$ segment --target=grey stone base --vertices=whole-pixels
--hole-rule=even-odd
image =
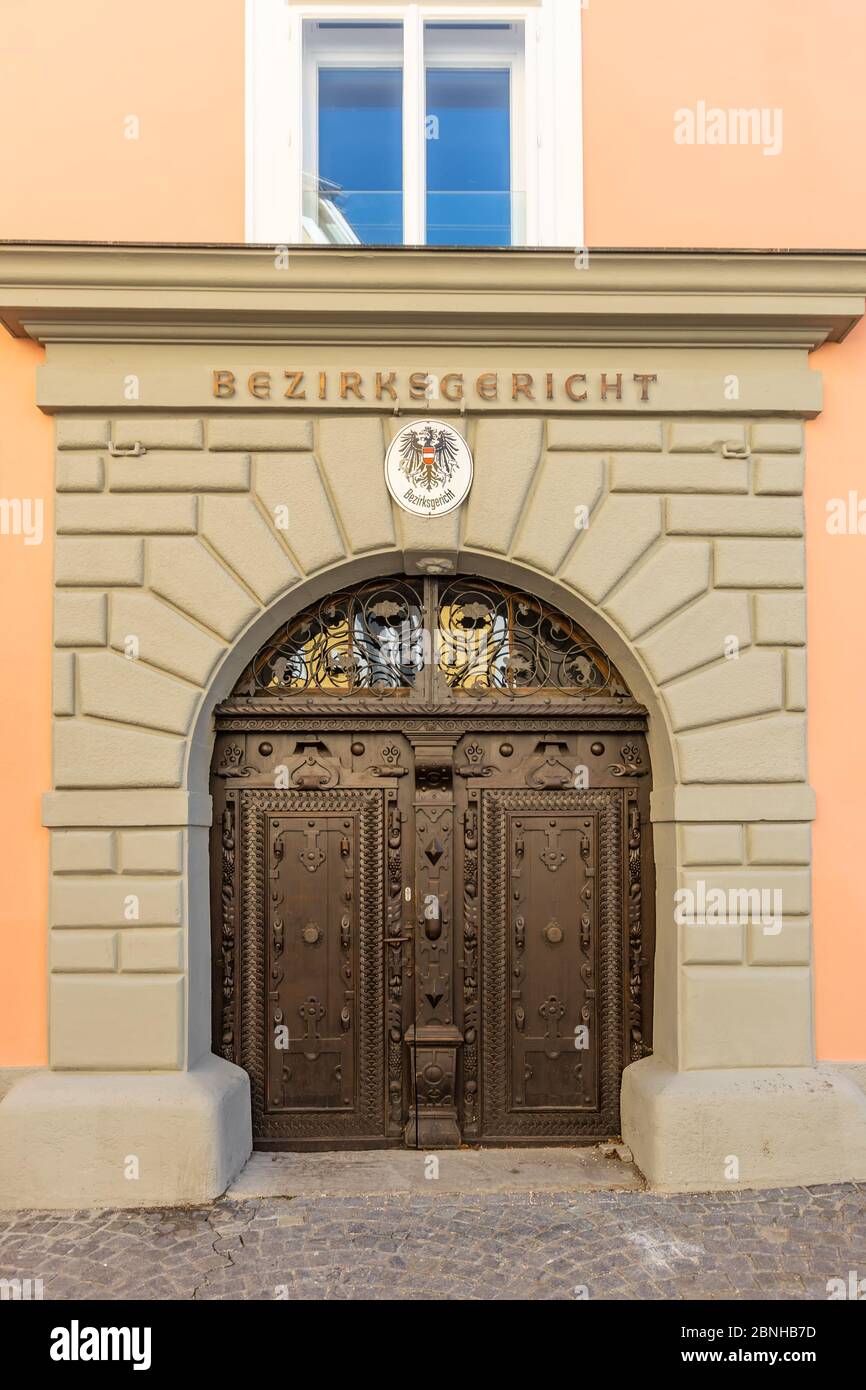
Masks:
[[[207,1203],[223,1192],[242,1168],[251,1150],[249,1082],[245,1071],[212,1055],[188,1071],[173,1073],[75,1073],[43,1071],[24,1077],[0,1103],[0,1209],[52,1209],[161,1206]]]
[[[245,1201],[252,1198],[391,1197],[399,1195],[465,1195],[497,1192],[507,1194],[548,1192],[639,1191],[645,1186],[633,1163],[620,1159],[615,1150],[628,1153],[622,1146],[600,1145],[591,1147],[452,1149],[436,1152],[424,1149],[303,1153],[255,1153],[225,1195],[231,1201]]]
[[[693,1191],[866,1181],[866,1095],[850,1078],[829,1068],[786,1068],[674,1071],[654,1056],[629,1066],[623,1074],[622,1099],[623,1138],[633,1151],[635,1162],[653,1189],[661,1191]]]

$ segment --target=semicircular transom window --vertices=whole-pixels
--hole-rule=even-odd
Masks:
[[[624,679],[593,638],[573,620],[529,594],[490,580],[477,578],[425,579],[395,578],[378,580],[328,596],[290,620],[261,648],[234,687],[234,698],[365,693],[429,700],[470,697],[550,695],[605,698],[618,702],[632,697]]]

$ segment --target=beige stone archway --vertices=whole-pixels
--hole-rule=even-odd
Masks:
[[[144,302],[129,270],[101,251],[104,285],[73,293],[78,262],[56,277],[53,305],[26,305],[38,252],[22,252],[10,325],[50,344],[39,400],[57,416],[55,692],[55,780],[44,810],[52,834],[51,1071],[22,1080],[0,1106],[0,1196],[15,1205],[146,1204],[203,1200],[222,1190],[250,1151],[246,1074],[210,1054],[208,841],[211,711],[261,642],[292,611],[350,582],[399,570],[479,573],[521,584],[575,616],[607,650],[649,711],[657,885],[655,1055],[625,1071],[623,1133],[652,1183],[681,1188],[858,1178],[866,1174],[866,1099],[850,1082],[814,1067],[809,936],[809,831],[814,799],[806,779],[803,554],[803,420],[820,406],[806,352],[862,313],[858,266],[759,257],[725,265],[726,294],[707,295],[721,271],[711,258],[611,255],[582,278],[559,253],[503,260],[481,254],[442,259],[370,253],[343,261],[298,253],[295,280],[265,290],[254,254],[187,251],[136,264],[155,286]],[[362,368],[435,332],[439,352],[472,363],[513,366],[515,348],[501,349],[502,319],[528,356],[643,371],[656,368],[658,399],[599,399],[586,414],[563,402],[478,405],[458,419],[476,455],[474,488],[461,510],[441,519],[412,519],[395,509],[381,466],[387,435],[419,408],[402,401],[400,422],[378,402],[293,405],[207,398],[213,364],[280,361],[312,332],[299,314],[314,298],[318,325],[339,311],[341,336]],[[756,922],[679,926],[674,919],[676,890],[781,891],[782,929],[769,934]],[[110,374],[120,344],[145,394],[128,404]],[[486,303],[465,289],[458,306],[444,267],[484,282]],[[721,384],[733,374],[741,394],[728,400]],[[402,307],[381,306],[383,282]],[[358,283],[337,287],[349,264]]]

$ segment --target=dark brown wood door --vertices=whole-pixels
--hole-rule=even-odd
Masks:
[[[607,1135],[617,1132],[619,1081],[623,1064],[623,868],[624,792],[614,789],[593,791],[483,791],[482,796],[482,1136],[492,1139],[560,1139]]]
[[[601,728],[567,716],[476,717],[468,702],[451,714],[402,712],[321,714],[313,732],[289,717],[219,732],[215,757],[214,952],[215,1046],[250,1073],[255,1141],[260,1148],[318,1148],[399,1145],[436,1148],[468,1143],[574,1143],[616,1135],[621,1069],[647,1050],[652,947],[647,761],[642,733]]]

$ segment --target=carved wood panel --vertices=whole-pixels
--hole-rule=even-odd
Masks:
[[[304,792],[252,789],[239,792],[241,829],[241,1062],[251,1077],[254,1132],[258,1140],[385,1139],[385,1087],[382,913],[384,897],[384,791],[352,789]]]
[[[617,1134],[621,1068],[650,1050],[653,874],[649,822],[649,765],[640,720],[628,712],[605,719],[539,709],[494,718],[474,704],[453,712],[334,713],[333,702],[314,720],[276,712],[264,701],[260,717],[220,714],[213,766],[213,890],[214,1048],[250,1072],[256,1146],[291,1149],[396,1145],[436,1148],[456,1144],[581,1142]]]
[[[623,838],[626,794],[616,789],[576,790],[514,789],[481,791],[482,907],[481,915],[482,1017],[481,1059],[482,1137],[535,1140],[595,1138],[618,1132],[619,1082],[623,1064]]]

